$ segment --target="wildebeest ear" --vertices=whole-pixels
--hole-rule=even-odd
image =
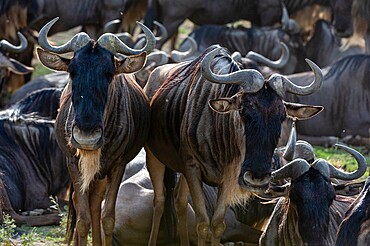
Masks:
[[[222,98],[209,100],[209,105],[211,108],[213,110],[218,113],[229,113],[232,111],[241,110],[242,108],[242,104],[241,106],[242,99],[241,101],[242,94],[238,94],[228,98]]]
[[[52,53],[51,53],[40,48],[37,48],[37,52],[39,59],[43,65],[51,69],[59,71],[67,71],[70,61],[70,59],[61,57],[59,55]]]
[[[284,102],[284,105],[286,109],[287,115],[290,118],[301,120],[309,119],[309,118],[313,117],[321,112],[324,108],[323,106],[317,106],[300,104],[296,103]]]
[[[9,58],[9,60],[12,65],[7,68],[12,72],[16,74],[22,75],[30,73],[34,70],[32,67],[29,67],[12,58]]]
[[[146,57],[147,57],[145,52],[143,52],[142,54],[129,56],[122,59],[115,58],[116,74],[127,73],[133,73],[139,70],[143,67],[146,62]]]

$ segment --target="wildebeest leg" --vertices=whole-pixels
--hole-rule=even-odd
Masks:
[[[166,25],[169,35],[171,32],[171,35],[167,41],[170,40],[170,48],[175,48],[175,45],[177,37],[177,30],[179,26],[183,23],[186,18],[184,19],[169,21],[167,27]],[[164,43],[161,44],[161,45],[162,46]]]
[[[193,201],[193,206],[196,216],[196,230],[198,238],[198,246],[205,245],[207,237],[209,233],[209,220],[206,209],[204,193],[202,187],[203,185],[201,177],[201,171],[197,165],[193,160],[188,160],[186,164],[185,175]]]
[[[179,224],[179,229],[180,239],[181,245],[189,245],[188,231],[187,224],[187,210],[188,200],[189,190],[185,177],[181,175],[176,187],[176,198],[175,203]]]
[[[212,217],[211,225],[212,239],[212,244],[215,245],[219,245],[220,243],[221,237],[225,230],[226,226],[225,221],[224,222],[227,207],[226,202],[225,196],[227,196],[224,191],[223,187],[221,185],[218,190],[218,196],[216,204],[214,213]]]
[[[165,167],[153,154],[147,146],[146,149],[146,158],[147,168],[149,172],[153,187],[154,194],[153,201],[153,213],[152,226],[149,240],[148,245],[151,246],[155,246],[157,241],[158,234],[161,218],[163,214],[164,210],[165,197],[164,192],[164,181]]]
[[[87,245],[87,238],[91,223],[91,218],[90,214],[88,198],[87,193],[82,193],[81,188],[80,175],[77,164],[79,160],[75,158],[71,158],[72,162],[67,164],[68,170],[74,187],[74,191],[72,196],[73,204],[76,210],[77,217],[76,224],[76,230],[74,234],[74,244],[80,246]]]
[[[104,197],[104,195],[106,187],[106,179],[102,179],[104,180],[95,180],[91,186],[90,188],[89,195],[90,211],[92,222],[92,239],[93,245],[102,245],[101,234],[101,228],[100,224],[101,214],[101,204]]]
[[[108,246],[112,245],[112,240],[113,232],[115,221],[115,207],[118,190],[122,179],[125,168],[125,165],[115,165],[118,166],[115,171],[108,176],[107,183],[107,189],[105,201],[105,205],[102,212],[102,224],[104,235],[103,245],[108,245]]]

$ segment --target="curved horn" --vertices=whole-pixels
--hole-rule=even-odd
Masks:
[[[171,57],[174,62],[181,62],[190,57],[197,51],[198,47],[198,46],[196,42],[193,37],[187,36],[186,39],[187,40],[190,42],[190,49],[186,51],[181,52],[183,51],[173,50],[171,53]]]
[[[146,35],[147,41],[146,45],[141,49],[133,49],[129,47],[124,43],[115,35],[111,33],[106,33],[99,37],[98,41],[99,45],[115,54],[116,53],[121,53],[127,55],[136,55],[140,54],[144,52],[150,53],[154,48],[156,43],[154,34],[143,24],[139,22],[136,22],[140,27]]]
[[[271,178],[274,180],[279,180],[287,178],[295,179],[297,178],[309,170],[310,167],[307,161],[303,159],[298,158],[290,162],[281,168],[273,172],[272,171]]]
[[[133,48],[136,49],[140,49],[144,47],[146,40],[144,36],[143,36],[137,40]]]
[[[266,65],[270,67],[271,68],[279,69],[283,67],[287,64],[289,59],[290,53],[289,49],[285,43],[281,42],[280,42],[282,53],[279,59],[275,61],[273,61],[269,59],[264,56],[253,51],[249,51],[246,56],[246,58],[248,58]]]
[[[19,38],[20,42],[19,46],[16,46],[10,43],[6,40],[1,40],[0,43],[0,47],[5,51],[14,53],[18,53],[22,52],[27,48],[28,42],[26,38],[22,33],[18,32],[17,33],[17,34]]]
[[[156,36],[156,41],[158,42],[160,41],[168,38],[168,32],[164,25],[160,23],[157,21],[153,21],[153,23],[158,27],[159,33],[162,35],[160,36]],[[158,30],[157,33],[158,35]]]
[[[134,44],[133,37],[130,33],[126,32],[122,32],[124,33],[119,33],[115,35],[123,42],[126,43]]]
[[[296,135],[295,120],[294,122],[293,120],[292,127],[289,138],[287,143],[286,148],[283,155],[283,158],[288,161],[292,161],[294,157],[296,142],[297,138]]]
[[[300,27],[298,23],[294,20],[289,18],[288,12],[284,3],[282,1],[281,5],[282,9],[282,16],[281,21],[282,25],[282,29],[287,32],[293,34],[299,33],[300,31]]]
[[[155,36],[156,42],[158,42],[162,40],[162,39],[166,39],[168,37],[168,33],[166,29],[163,25],[156,21],[152,22],[158,27],[158,30],[160,30],[161,36]],[[140,33],[137,38],[136,45],[135,43],[134,49],[140,49],[145,46],[144,45],[146,38],[145,39],[146,35],[144,33]]]
[[[51,27],[59,18],[60,17],[57,17],[50,21],[40,30],[38,40],[39,44],[43,49],[59,54],[66,53],[72,51],[77,51],[91,41],[90,37],[85,33],[83,32],[78,33],[71,39],[66,43],[64,45],[58,46],[53,46],[48,42],[47,37],[49,31]]]
[[[366,170],[366,160],[364,156],[362,154],[355,150],[347,146],[341,144],[337,144],[334,146],[337,146],[342,149],[351,154],[356,160],[358,164],[358,169],[355,171],[350,173],[344,172],[338,169],[329,163],[324,160],[323,160],[315,165],[315,168],[319,170],[323,175],[328,175],[328,177],[332,178],[336,178],[344,180],[351,180],[359,178],[365,174]],[[321,166],[324,165],[324,167]]]
[[[119,19],[116,19],[112,20],[106,23],[103,28],[103,33],[115,33],[117,30],[121,22],[121,20]]]
[[[156,67],[157,66],[163,65],[168,63],[169,59],[167,53],[163,51],[155,51],[149,54],[148,53],[147,60],[147,64],[154,62]]]
[[[311,68],[314,73],[315,77],[314,81],[309,85],[305,86],[300,86],[296,85],[287,78],[286,77],[279,74],[274,74],[268,79],[268,83],[283,99],[285,95],[285,92],[288,92],[299,95],[308,95],[316,91],[321,87],[323,79],[323,75],[321,70],[315,63],[308,59],[305,59],[305,60]]]
[[[206,55],[203,59],[201,64],[204,77],[211,82],[221,84],[236,84],[241,86],[245,92],[250,93],[256,92],[260,90],[264,85],[264,79],[260,72],[256,70],[252,69],[248,69],[236,71],[229,74],[222,75],[214,74],[211,70],[210,65],[215,56],[223,49],[220,47],[213,50]]]

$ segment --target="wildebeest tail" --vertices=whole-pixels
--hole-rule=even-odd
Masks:
[[[76,225],[76,211],[73,205],[72,194],[73,196],[74,188],[72,184],[70,186],[69,200],[68,209],[68,214],[66,232],[66,237],[68,245],[70,245],[73,239],[73,236]]]
[[[168,244],[172,244],[175,243],[177,230],[177,219],[174,201],[174,190],[176,183],[176,173],[172,170],[166,167],[165,169],[164,182],[164,183],[166,190],[165,207],[164,212],[161,223],[163,225],[166,232]]]

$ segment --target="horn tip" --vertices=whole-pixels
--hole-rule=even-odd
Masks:
[[[287,45],[283,42],[280,42],[280,44],[282,47],[283,48],[286,50],[289,50]],[[306,57],[306,59],[307,59],[307,58]]]
[[[50,21],[50,22],[54,23],[59,20],[60,17],[58,16],[54,18]]]
[[[346,147],[348,146],[338,143],[337,142],[334,146],[338,147],[342,146],[346,146]]]
[[[318,65],[314,62],[311,60],[307,58],[305,58],[306,63],[311,67],[314,67],[320,69]]]

